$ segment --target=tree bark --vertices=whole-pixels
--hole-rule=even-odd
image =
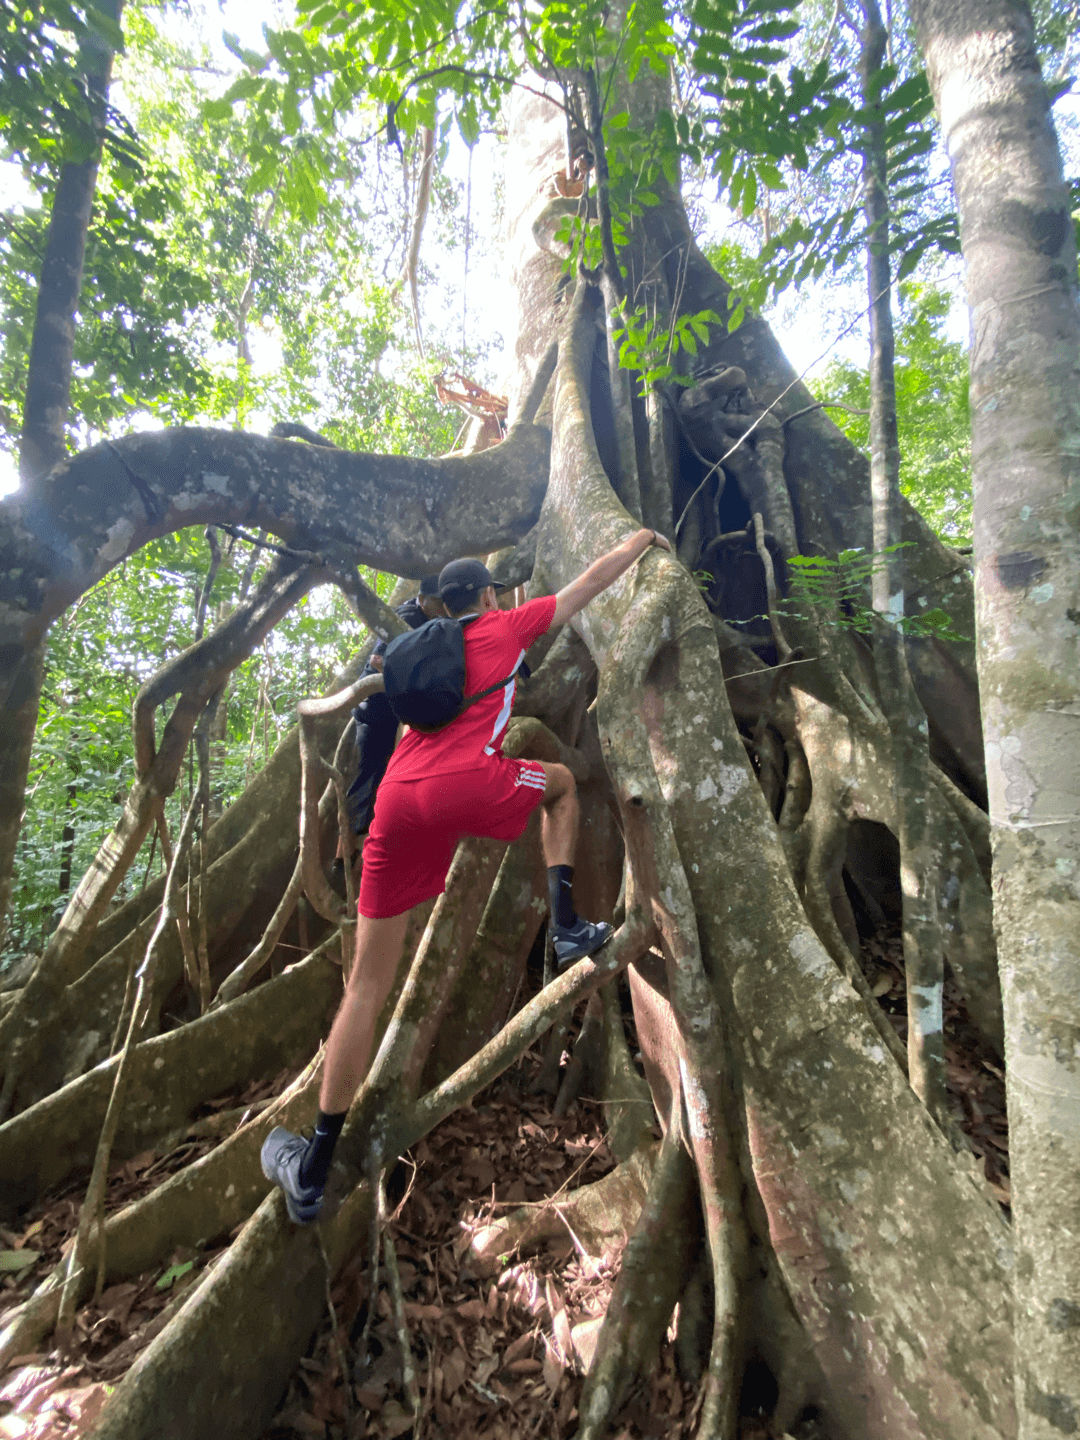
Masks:
[[[664,908],[677,900],[668,874],[685,872],[708,976],[732,1023],[757,1187],[768,1233],[792,1299],[827,1374],[830,1412],[840,1433],[861,1437],[1012,1435],[1012,1411],[1005,1378],[1012,1354],[1004,1282],[1008,1257],[1007,1231],[987,1200],[960,1170],[876,1036],[862,1003],[835,969],[806,923],[772,820],[746,767],[745,752],[730,715],[717,705],[719,667],[713,628],[696,587],[671,559],[650,557],[589,606],[576,623],[600,672],[598,711],[606,761],[624,814],[644,811],[658,836],[668,816],[674,835],[663,847]],[[549,485],[537,548],[546,588],[556,588],[632,527],[601,467],[588,422],[585,337],[577,334],[572,367],[560,362]],[[520,279],[519,355],[527,336],[545,332],[543,314],[529,300],[555,291],[532,276]],[[514,136],[537,167],[545,163],[543,117],[531,103]],[[539,188],[522,166],[517,194],[526,205]],[[883,1157],[877,1117],[889,1115],[890,1155]],[[702,1010],[681,1018],[683,1036],[705,1025]],[[629,736],[645,733],[650,762],[635,748],[630,761]],[[896,1230],[883,1248],[878,1224],[885,1214]],[[552,257],[532,257],[523,266],[556,265]],[[688,287],[687,309],[697,309],[702,296]],[[717,894],[717,846],[722,857],[722,892]],[[791,486],[814,484],[810,467]],[[951,1384],[939,1369],[946,1352]],[[943,1237],[945,1216],[958,1227]],[[852,1309],[849,1286],[863,1297]],[[889,1367],[871,1357],[889,1354]]]
[[[28,367],[20,448],[20,475],[25,485],[46,476],[64,457],[73,361],[76,313],[82,286],[85,249],[102,150],[113,53],[111,45],[91,28],[80,43],[79,59],[86,86],[87,114],[71,118],[65,144],[74,152],[84,152],[84,158],[67,160],[61,169],[51,211],[38,290]],[[96,8],[111,24],[119,24],[124,0],[98,0]]]
[[[877,621],[874,636],[875,671],[884,714],[889,727],[897,807],[903,922],[903,946],[908,1015],[907,1066],[912,1088],[936,1118],[944,1118],[946,1107],[943,996],[944,974],[936,874],[940,864],[932,823],[926,719],[914,691],[906,659],[901,629],[904,619],[900,461],[896,399],[892,311],[890,222],[885,115],[881,90],[888,35],[876,0],[862,0],[864,23],[861,38],[864,212],[867,226],[867,272],[870,325],[870,483],[873,513],[873,549],[872,602]]]
[[[91,30],[80,46],[80,58],[86,83],[88,112],[79,123],[72,119],[68,145],[86,151],[84,159],[67,161],[61,168],[48,227],[29,356],[20,445],[20,473],[24,486],[35,487],[64,459],[72,373],[76,312],[82,286],[85,249],[104,135],[107,97],[113,60],[112,47]],[[11,866],[22,815],[25,787],[44,668],[44,638],[41,633],[15,645],[7,634],[0,634],[0,670],[9,678],[0,691],[0,944],[4,942],[11,895]],[[119,23],[124,0],[101,0],[98,9],[108,20]],[[0,540],[0,555],[7,559],[5,538]],[[40,503],[28,495],[30,506]]]
[[[151,539],[200,522],[261,526],[291,545],[346,568],[365,563],[413,577],[428,573],[460,554],[490,551],[520,538],[538,514],[547,463],[547,433],[523,421],[498,446],[474,456],[429,460],[373,456],[225,431],[182,429],[109,440],[73,458],[31,492],[19,492],[0,503],[0,560],[6,580],[0,599],[0,838],[0,905],[8,898],[41,683],[44,638],[51,621],[117,563]]]
[[[609,945],[541,990],[491,1038],[504,998],[475,955],[473,934],[493,935],[508,967],[520,965],[535,911],[506,926],[485,902],[487,886],[527,907],[531,877],[487,845],[465,845],[428,927],[338,1148],[331,1194],[350,1189],[492,1080],[571,1007],[655,947],[663,984],[631,987],[657,1113],[681,1093],[713,1302],[696,1307],[708,1357],[700,1440],[732,1434],[745,1354],[776,1355],[789,1431],[801,1402],[821,1407],[834,1440],[1013,1440],[1008,1232],[996,1207],[927,1116],[876,1026],[872,1002],[834,963],[837,888],[845,850],[833,844],[852,815],[896,823],[883,723],[868,652],[809,617],[791,646],[813,643],[799,669],[771,634],[732,637],[679,560],[654,550],[576,619],[574,638],[554,638],[529,703],[556,730],[555,753],[588,763],[618,824],[624,850],[623,921]],[[521,426],[478,467],[361,458],[230,436],[182,433],[121,448],[132,474],[100,452],[82,473],[132,484],[97,531],[92,513],[78,574],[89,575],[147,536],[215,507],[279,529],[291,543],[422,573],[444,556],[524,533],[547,486],[535,540],[535,587],[555,590],[635,526],[603,466],[594,428],[611,423],[602,372],[603,297],[585,276],[567,286],[536,222],[548,175],[564,168],[562,121],[554,108],[530,98],[512,119],[508,208],[521,313],[510,386],[518,410],[541,398],[553,334],[561,337],[551,407],[552,441]],[[95,1432],[114,1440],[166,1435],[254,1437],[269,1423],[279,1388],[318,1319],[328,1274],[310,1235],[287,1229],[280,1196],[268,1201],[112,1395]],[[761,321],[702,347],[697,447],[709,467],[740,437],[737,459],[724,467],[724,504],[742,517],[738,576],[782,594],[785,557],[799,547],[871,546],[868,470],[831,426],[793,417],[806,395],[780,396],[791,374]],[[276,831],[299,786],[295,763],[279,759],[210,833],[212,909],[247,914],[231,892],[251,890],[259,840],[276,858],[269,915],[295,864]],[[695,251],[676,196],[667,192],[635,232],[631,276],[658,276],[684,312],[726,308],[727,288]],[[970,602],[966,582],[912,511],[903,515],[918,552],[904,552],[905,589]],[[649,514],[677,514],[701,478],[680,473],[676,450],[650,431]],[[370,1205],[363,1185],[322,1225],[330,1271],[363,1240]],[[969,654],[955,645],[936,651],[928,670],[960,708],[974,696]],[[965,724],[939,721],[940,752],[975,790],[980,766]],[[619,854],[597,825],[581,867],[596,866],[595,892],[615,900]],[[968,875],[978,875],[979,828],[960,801],[950,812]],[[601,1007],[611,1043],[605,1074],[629,1068],[615,998]],[[261,1193],[250,1145],[226,1172],[247,1205]],[[84,994],[121,976],[118,948],[73,987]],[[768,802],[746,755],[757,744],[775,759]],[[52,571],[24,618],[64,603]],[[722,405],[708,387],[721,365],[742,375]],[[659,82],[643,77],[634,124],[648,123]],[[728,701],[721,650],[741,657],[732,681],[741,727]],[[237,1223],[230,1198],[208,1206],[203,1193],[197,1211]],[[465,1004],[466,981],[483,974],[490,993]],[[254,1348],[243,1321],[255,1312],[268,1318]],[[768,1331],[768,1315],[782,1314],[783,1340]]]
[[[978,659],[991,815],[995,911],[1004,1001],[1012,1182],[1016,1243],[1016,1391],[1023,1440],[1055,1440],[1080,1431],[1080,1258],[1072,1218],[1080,1212],[1080,835],[1080,699],[1076,656],[1080,567],[1080,313],[1077,296],[1077,265],[1067,193],[1034,43],[1031,14],[1023,0],[914,0],[912,11],[948,147],[958,205],[971,321],[971,381]]]

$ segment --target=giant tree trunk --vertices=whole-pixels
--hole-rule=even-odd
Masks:
[[[1047,1440],[1080,1429],[1080,1260],[1073,1219],[1080,1210],[1080,819],[1080,741],[1077,648],[1080,535],[1080,313],[1077,302],[1077,263],[1066,187],[1034,45],[1031,14],[1023,0],[978,0],[947,6],[922,0],[912,6],[950,154],[959,211],[972,330],[971,378],[978,656],[993,846],[995,922],[1002,963],[1016,1245],[1017,1400],[1024,1438]]]
[[[661,556],[631,574],[581,616],[581,631],[600,673],[599,714],[606,763],[623,806],[648,813],[662,860],[658,924],[672,951],[669,965],[700,967],[696,985],[671,979],[670,990],[685,1051],[697,1049],[705,1006],[716,1007],[734,1038],[736,1075],[749,1131],[758,1236],[772,1244],[796,1309],[814,1338],[830,1388],[829,1409],[844,1433],[867,1436],[1010,1434],[1010,1399],[997,1369],[1010,1355],[1004,1288],[1005,1227],[936,1133],[879,1040],[861,1001],[831,962],[805,919],[782,848],[727,706],[719,703],[721,666],[708,612],[685,570]],[[595,322],[585,306],[560,361],[555,401],[552,467],[538,550],[547,589],[565,581],[630,524],[599,462],[590,425],[588,379]],[[525,298],[517,352],[544,330],[544,307],[556,293],[557,262],[538,255],[518,271],[518,293]],[[527,142],[534,160],[514,196],[528,197],[558,164],[554,142],[545,154],[538,142],[545,118],[528,105],[514,135],[519,154]],[[782,533],[789,496],[776,472],[759,480]],[[787,482],[807,500],[829,479],[807,468]],[[951,1401],[945,1401],[937,1372],[943,1349],[953,1357]],[[802,667],[798,686],[830,688],[830,677]],[[890,1155],[880,1154],[876,1116],[890,1116]],[[886,1248],[877,1239],[884,1212],[900,1227]],[[688,282],[683,305],[692,312],[709,302]],[[702,369],[731,354],[738,335],[705,358]],[[693,1009],[680,1013],[679,993],[694,996]],[[862,1296],[855,1321],[849,1297],[853,1289]],[[886,1369],[876,1355],[879,1345],[893,1358]],[[909,1351],[900,1339],[910,1332],[920,1337]],[[950,1216],[948,1240],[939,1227]],[[993,1317],[984,1308],[994,1292]]]
[[[711,568],[713,612],[684,564],[653,551],[546,649],[514,740],[522,752],[566,759],[590,799],[589,890],[598,909],[623,920],[610,946],[550,984],[511,1018],[497,972],[519,973],[538,921],[530,864],[489,844],[465,844],[424,934],[411,936],[409,973],[342,1140],[334,1184],[353,1195],[323,1227],[325,1247],[290,1226],[273,1195],[116,1390],[95,1431],[100,1438],[258,1436],[320,1315],[327,1275],[367,1233],[371,1174],[497,1075],[575,1003],[628,968],[651,1099],[667,1136],[659,1161],[626,1130],[615,1149],[652,1184],[622,1187],[618,1223],[637,1227],[633,1263],[606,1322],[583,1434],[602,1436],[688,1278],[651,1288],[645,1255],[669,1256],[664,1237],[687,1212],[687,1168],[698,1191],[714,1306],[699,1435],[730,1440],[746,1356],[767,1355],[789,1419],[813,1401],[839,1440],[1012,1440],[1007,1229],[995,1205],[908,1087],[901,1051],[861,980],[843,882],[849,823],[869,819],[899,829],[888,726],[874,684],[873,656],[813,613],[798,619],[793,637],[808,663],[788,667],[774,628],[730,625],[770,606],[766,575],[800,547],[870,545],[867,465],[820,415],[787,420],[807,405],[774,341],[758,318],[708,347],[692,390],[614,415],[630,391],[605,372],[616,287],[562,282],[560,260],[542,247],[550,178],[565,165],[565,132],[554,106],[532,97],[513,114],[508,194],[511,257],[520,305],[509,438],[488,454],[455,463],[393,461],[195,432],[133,439],[122,453],[140,482],[115,498],[113,456],[91,451],[54,478],[54,513],[85,533],[77,574],[53,568],[35,517],[8,509],[31,576],[14,639],[43,628],[80,587],[133,547],[186,519],[250,518],[327,558],[349,544],[371,562],[420,575],[450,556],[519,540],[536,517],[534,587],[555,589],[639,522],[671,527],[710,464],[757,418],[756,432],[727,463],[721,504],[697,502],[695,539],[681,541],[690,568]],[[971,657],[962,646],[925,648],[914,665],[942,769],[932,775],[942,846],[972,919],[947,956],[985,1028],[995,1030],[993,955],[969,939],[989,917],[979,813],[955,783],[980,791]],[[633,240],[631,273],[656,286],[656,304],[726,311],[728,289],[695,249],[677,196],[668,193]],[[188,1242],[229,1231],[264,1191],[244,1132],[189,1176],[183,1233]],[[953,610],[971,606],[965,574],[907,509],[904,593]],[[599,1002],[586,1029],[603,1036],[609,1096],[623,1100],[643,1086]],[[46,1284],[0,1338],[0,1357],[34,1349],[56,1303]],[[106,1275],[124,1273],[131,1226],[114,1217],[105,1227]],[[33,1154],[33,1110],[0,1127],[0,1153]],[[648,124],[659,84],[644,77],[635,90],[636,124]],[[238,875],[250,832],[240,830],[217,864]],[[102,485],[103,514],[77,510],[86,480]],[[535,419],[555,334],[559,353],[548,404]],[[32,1108],[68,1125],[65,1090]],[[195,1052],[166,1035],[154,1041],[156,1058]],[[463,977],[493,977],[482,1006]],[[196,1093],[192,1085],[170,1101],[170,1125]],[[370,485],[370,508],[345,491],[349,479]],[[310,1089],[286,1102],[293,1117],[315,1101]],[[255,1312],[265,1318],[255,1346],[243,1323]],[[109,962],[104,955],[76,983],[88,987]],[[367,534],[349,533],[349,516],[364,513]],[[135,942],[110,930],[111,955]],[[742,531],[734,552],[712,542]],[[158,1215],[153,1234],[178,1233]]]

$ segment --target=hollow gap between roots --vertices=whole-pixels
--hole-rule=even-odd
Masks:
[[[874,996],[905,1046],[907,1037],[907,1005],[901,928],[902,912],[898,843],[890,830],[878,822],[855,820],[850,824],[843,878],[860,937],[860,965]],[[997,1055],[972,1022],[955,980],[946,966],[943,1004],[947,1091],[951,1113],[972,1146],[977,1162],[999,1203],[1007,1213],[1010,1205],[1008,1134],[1003,1070]]]

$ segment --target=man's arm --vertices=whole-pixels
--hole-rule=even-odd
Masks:
[[[594,598],[605,590],[624,573],[654,544],[670,552],[671,546],[665,537],[650,529],[642,529],[631,536],[619,546],[592,563],[583,573],[557,593],[552,625],[562,624],[578,613]]]

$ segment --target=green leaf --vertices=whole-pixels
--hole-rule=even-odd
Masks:
[[[223,97],[205,102],[202,108],[202,114],[205,120],[212,121],[226,120],[232,113],[233,107],[231,100]]]
[[[40,1257],[40,1252],[27,1249],[13,1250],[5,1249],[0,1251],[0,1273],[18,1273],[32,1266]]]
[[[171,1265],[159,1278],[155,1283],[155,1289],[164,1291],[172,1288],[175,1282],[191,1271],[195,1264],[194,1260],[188,1261]]]
[[[256,52],[245,49],[241,44],[238,36],[229,32],[225,32],[222,38],[225,45],[241,62],[247,69],[256,71],[264,69],[266,62],[266,57]]]
[[[231,102],[241,99],[249,99],[263,92],[266,87],[266,81],[256,75],[249,74],[240,76],[228,89],[224,98]]]
[[[287,135],[295,135],[300,128],[301,122],[300,110],[294,92],[288,88],[284,93],[282,109],[282,122]]]

